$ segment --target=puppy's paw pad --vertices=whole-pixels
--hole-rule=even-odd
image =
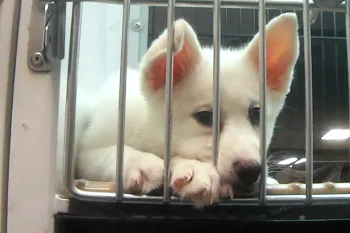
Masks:
[[[191,181],[193,176],[193,169],[190,167],[185,167],[174,170],[170,184],[175,188],[175,191],[181,189]]]
[[[143,183],[144,177],[142,173],[139,169],[133,168],[135,169],[130,169],[127,174],[125,181],[125,189],[133,193],[140,193],[143,187]]]
[[[211,164],[205,163],[195,160],[183,160],[176,163],[172,166],[172,181],[170,184],[173,190],[180,195],[181,199],[187,198],[199,203],[210,204],[216,200],[218,196],[219,176],[215,168]]]
[[[128,169],[125,175],[124,181],[125,183],[124,188],[126,192],[130,192],[134,194],[146,194],[157,188],[161,187],[163,183],[163,179],[164,167],[162,159],[156,160],[158,159],[154,159],[144,163],[140,163],[140,166],[136,166]]]
[[[158,163],[158,166],[153,166],[155,167],[145,169],[142,173],[143,174],[144,174],[142,194],[146,194],[157,188],[161,187],[163,185],[164,177],[164,168],[163,164],[159,165]]]

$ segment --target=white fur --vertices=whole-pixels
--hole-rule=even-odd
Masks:
[[[256,49],[258,35],[247,47],[233,50],[222,48],[221,53],[220,76],[221,120],[224,125],[220,137],[218,165],[217,170],[212,164],[212,137],[211,130],[199,124],[191,115],[197,110],[212,106],[213,64],[213,48],[201,49],[192,28],[183,20],[177,20],[175,24],[175,46],[177,50],[181,49],[184,43],[189,42],[192,49],[191,58],[199,60],[182,82],[174,87],[173,104],[173,123],[171,173],[171,187],[183,197],[192,198],[198,205],[211,203],[220,197],[233,196],[232,184],[239,181],[232,164],[237,161],[245,164],[262,162],[259,155],[259,131],[251,125],[247,116],[249,107],[253,101],[259,104],[259,73],[249,56],[249,51]],[[166,30],[153,44],[142,60],[140,71],[127,69],[127,85],[124,160],[124,192],[135,191],[146,193],[163,184],[163,161],[165,120],[164,89],[153,91],[147,78],[150,67],[159,56],[163,56],[166,45]],[[88,117],[84,120],[77,118],[77,126],[88,122],[88,126],[79,139],[80,144],[77,155],[77,176],[86,180],[110,181],[115,177],[116,167],[118,104],[119,74],[107,82],[98,95],[93,97],[94,102]],[[288,13],[280,16],[270,22],[267,27],[271,28],[271,35],[282,28],[281,35],[289,33],[292,44],[283,46],[291,46],[293,59],[288,66],[287,72],[282,75],[286,77],[286,88],[274,92],[268,88],[267,95],[267,143],[270,143],[276,119],[282,108],[292,80],[294,64],[298,56],[297,19],[295,14]],[[83,110],[84,106],[78,105],[78,111]],[[268,183],[275,183],[272,178]]]

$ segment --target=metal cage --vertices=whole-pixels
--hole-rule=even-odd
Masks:
[[[254,205],[263,204],[292,204],[328,203],[332,201],[339,203],[343,201],[347,203],[350,196],[343,194],[313,195],[313,180],[312,174],[313,168],[313,133],[312,94],[311,43],[310,26],[311,24],[310,13],[317,6],[308,2],[268,2],[259,1],[259,31],[264,39],[264,32],[266,17],[266,9],[275,9],[279,7],[303,10],[303,26],[305,74],[305,83],[306,95],[305,100],[306,140],[307,168],[306,195],[280,195],[266,196],[266,182],[262,178],[259,199],[238,199],[222,202],[224,204]],[[166,108],[167,121],[165,158],[164,160],[166,169],[164,183],[164,193],[163,198],[159,198],[139,197],[127,195],[123,196],[122,189],[122,174],[119,172],[116,181],[116,186],[119,191],[115,194],[108,193],[90,193],[77,189],[73,182],[73,163],[69,156],[67,162],[67,171],[66,184],[70,191],[71,196],[78,199],[109,201],[116,201],[135,202],[139,201],[144,202],[159,203],[178,202],[170,197],[168,186],[169,156],[171,144],[171,130],[172,88],[171,84],[172,64],[173,55],[169,53],[167,59],[167,64],[168,70],[167,75],[166,96],[167,110]],[[205,7],[213,7],[214,11],[214,23],[213,40],[215,51],[214,56],[217,65],[219,63],[219,50],[221,43],[221,28],[220,24],[221,14],[221,7],[258,7],[257,2],[253,4],[253,2],[217,1],[213,3],[209,1],[189,2],[182,2],[176,3],[169,1],[167,16],[168,16],[168,31],[172,32],[172,23],[174,20],[175,4],[184,5],[190,4],[194,6]],[[70,55],[70,73],[68,81],[67,100],[67,115],[71,119],[75,119],[74,110],[75,106],[76,82],[76,67],[78,47],[80,16],[80,2],[73,2],[73,12],[71,46]],[[125,113],[126,64],[127,54],[127,24],[129,15],[130,2],[127,1],[123,3],[124,8],[123,23],[122,49],[120,83],[121,89],[119,96],[119,101],[120,117],[118,120],[118,125],[120,129],[124,129]],[[218,150],[217,145],[219,136],[218,135],[219,115],[218,108],[214,107],[214,140],[213,138],[215,165],[216,163]],[[67,146],[66,155],[70,155],[73,148],[72,135],[74,135],[74,122],[70,119],[66,126],[66,130]],[[117,170],[122,172],[123,155],[122,146],[124,143],[124,130],[118,132],[119,139],[118,144],[117,161],[119,161]],[[214,105],[219,106],[218,88],[219,84],[219,70],[216,64],[214,67]],[[266,163],[265,144],[266,139],[263,133],[261,139],[261,154],[263,163]],[[265,41],[261,45],[261,52],[260,63],[261,67],[266,67],[265,60]],[[262,103],[261,107],[262,111],[261,116],[262,122],[260,126],[263,132],[265,131],[265,107]],[[261,103],[265,102],[265,81],[261,85]],[[169,33],[168,36],[169,44],[168,51],[172,50],[170,46],[173,42],[173,33]],[[335,10],[342,11],[347,9],[343,3]],[[146,2],[151,5],[165,4],[160,1]],[[266,167],[262,173],[262,177],[266,177]],[[266,80],[264,71],[261,75],[263,80]],[[341,189],[348,185],[343,184],[339,188]],[[349,46],[349,42],[347,40],[347,50]],[[138,3],[147,3],[140,0]],[[314,185],[316,187],[320,185]]]

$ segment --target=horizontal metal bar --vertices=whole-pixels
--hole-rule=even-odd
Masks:
[[[117,197],[115,193],[105,192],[97,192],[83,191],[75,187],[74,187],[69,190],[70,198],[76,199],[82,201],[96,202],[107,203],[115,203],[116,201],[116,197]],[[124,198],[123,201],[124,203]]]
[[[312,198],[312,204],[313,206],[318,205],[330,205],[349,204],[350,202],[350,194],[329,194],[325,195],[313,195]],[[305,206],[306,199],[306,195],[287,195],[283,196],[279,195],[280,196],[267,196],[267,205],[271,206],[276,205],[300,205]]]
[[[265,206],[291,206],[289,205],[298,206],[305,206],[306,196],[296,195],[295,196],[291,195],[292,196],[267,196],[266,199]],[[350,194],[345,195],[347,196],[333,195],[332,200],[327,197],[332,195],[317,195],[313,196],[313,206],[328,205],[350,204]],[[212,205],[223,206],[227,205],[232,206],[259,206],[259,200],[254,198],[246,199],[236,199],[221,201]],[[135,197],[128,197],[124,196],[124,203],[131,203],[154,204],[161,204],[162,197],[145,198]],[[172,205],[192,205],[191,201],[182,201],[178,198],[173,198],[171,202]]]
[[[267,206],[290,205],[297,205],[304,206],[306,199],[306,195],[267,195],[265,205]],[[313,195],[313,205],[327,205],[346,204],[350,204],[350,194],[326,194],[322,195]],[[81,200],[98,202],[113,203],[115,202],[115,193],[102,193],[82,191],[75,188],[73,198],[76,196]],[[139,196],[127,194],[124,194],[123,203],[132,203],[155,204],[163,204],[163,197],[161,196],[154,197],[146,196]],[[258,206],[260,201],[256,198],[239,198],[241,199],[222,200],[214,205],[237,205]],[[177,205],[192,205],[191,201],[181,201],[181,199],[176,197],[171,197],[169,203]]]
[[[280,9],[303,10],[303,0],[266,0],[266,9]],[[258,9],[259,4],[259,0],[222,0],[221,3],[222,8],[251,8]],[[176,7],[213,7],[213,0],[177,0],[175,4]],[[158,6],[162,6],[166,7],[168,3],[166,0],[130,0],[131,4],[143,5]],[[124,0],[79,0],[82,2],[91,2],[106,3],[123,4]],[[339,8],[322,8],[322,10],[327,11],[345,12],[345,3],[342,3]],[[309,9],[321,9],[311,0],[309,0],[310,5]],[[46,2],[50,2],[53,0],[37,0],[40,1]],[[77,0],[65,0],[68,2],[72,2]]]
[[[343,194],[313,194],[313,205],[346,204],[350,204],[350,194],[344,193],[350,185],[349,183],[329,183],[328,185],[324,183],[322,184],[314,184],[314,188],[319,190],[323,188],[325,193],[327,188],[333,190],[333,191],[342,189]],[[92,191],[84,191],[74,187],[71,193],[71,197],[81,200],[108,203],[114,203],[116,195],[112,192],[96,192],[98,190]],[[266,195],[265,205],[269,206],[284,205],[305,205],[306,195],[295,194],[293,195]],[[163,204],[163,197],[161,196],[154,197],[145,195],[141,196],[127,194],[123,194],[123,203],[133,203],[156,204]],[[214,205],[241,205],[258,206],[259,202],[258,198],[239,198],[241,199],[222,200]],[[171,196],[168,203],[172,204],[191,205],[193,204],[189,201],[181,201],[179,198]],[[267,185],[267,190],[279,188],[277,186],[283,186],[281,187],[287,189],[291,192],[295,192],[295,187],[287,184],[285,185]],[[301,187],[302,190],[305,190],[305,187]],[[318,193],[316,189],[314,193]],[[106,189],[105,185],[103,189]]]
[[[288,196],[290,197],[282,196],[267,196],[265,206],[305,206],[305,202],[306,198],[305,196]],[[339,196],[339,197],[335,196],[332,200],[327,200],[327,195],[319,196],[313,196],[313,206],[330,205],[350,204],[350,193],[346,197]],[[223,206],[259,206],[258,199],[236,199],[232,200],[222,201],[212,205]],[[159,201],[163,198],[157,197],[149,199],[150,198],[138,198],[124,197],[123,203],[127,203],[156,204],[164,204]],[[188,201],[182,201],[179,199],[175,199],[171,201],[171,205],[192,205],[192,203]]]
[[[126,195],[124,198],[124,203],[133,203],[154,204],[162,204],[161,199],[162,201],[162,197],[142,197],[130,195]],[[258,206],[258,201],[257,199],[253,199],[249,198],[251,199],[238,199],[223,201],[213,204],[214,205],[241,205]],[[185,200],[183,201],[179,198],[175,197],[171,197],[171,199],[170,203],[173,205],[192,205],[194,204],[190,201]]]
[[[268,185],[266,187],[267,191],[267,195],[305,195],[306,191],[306,184],[294,182],[293,183]],[[340,194],[350,194],[350,183],[343,183],[325,182],[323,183],[314,183],[312,189],[312,193],[315,195]],[[115,193],[115,187],[114,182],[104,182],[81,180],[75,180],[75,187],[81,191],[94,192]]]

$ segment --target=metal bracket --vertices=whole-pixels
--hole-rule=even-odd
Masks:
[[[344,0],[314,0],[314,3],[320,7],[325,8],[335,8],[340,6],[343,1],[344,3]]]
[[[316,21],[320,11],[323,9],[332,8],[336,8],[340,6],[344,1],[345,0],[313,0],[314,2],[320,9],[315,9],[310,11],[310,18],[311,24],[314,24]]]
[[[51,60],[56,59],[64,59],[66,13],[66,0],[56,0],[46,4],[39,0],[33,0],[31,19],[29,30],[29,36],[27,62],[29,69],[35,72],[49,72],[51,69]]]

